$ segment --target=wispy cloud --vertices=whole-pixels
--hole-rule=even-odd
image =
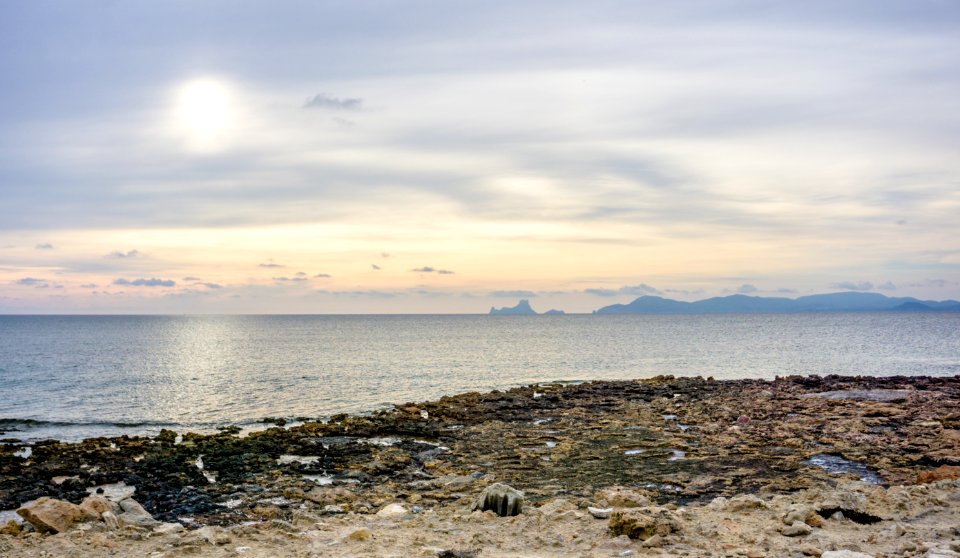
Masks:
[[[139,250],[133,249],[125,252],[117,250],[110,253],[105,257],[111,258],[120,259],[130,259],[142,257],[143,255]]]
[[[832,283],[830,286],[831,288],[854,291],[871,291],[875,286],[869,281],[842,281],[840,282]]]
[[[584,289],[584,293],[596,296],[609,297],[624,295],[640,296],[645,295],[658,295],[663,294],[663,291],[646,284],[642,283],[637,285],[625,286],[616,289],[606,288],[590,288]]]
[[[537,296],[536,292],[527,290],[497,290],[489,293],[489,296],[497,298],[533,298]]]
[[[35,286],[48,283],[48,280],[40,278],[30,277],[25,277],[15,281],[15,284],[25,286]]]
[[[362,109],[363,100],[360,98],[341,98],[333,97],[323,93],[320,93],[309,99],[304,103],[303,108],[312,108],[353,111]]]
[[[263,268],[284,268],[287,266],[280,264],[274,263],[270,262],[272,263],[262,263],[258,264],[258,267]]]
[[[120,286],[151,287],[173,287],[177,284],[174,280],[153,278],[148,279],[144,278],[138,278],[133,280],[129,280],[124,278],[119,278],[114,280],[113,284]]]
[[[740,294],[750,294],[757,293],[759,290],[755,285],[751,284],[747,284],[745,283],[736,289],[736,292]]]
[[[40,243],[35,245],[35,249],[38,250],[52,250],[56,248],[50,243]]]
[[[433,267],[429,266],[424,266],[419,268],[415,268],[411,270],[412,272],[427,273],[435,273],[443,275],[450,275],[456,273],[453,271],[442,269],[437,269]]]

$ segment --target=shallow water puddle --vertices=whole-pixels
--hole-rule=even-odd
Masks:
[[[306,465],[318,462],[321,458],[318,456],[310,456],[288,455],[281,455],[277,460],[277,464],[281,465],[286,464],[297,463]]]
[[[332,476],[326,475],[303,475],[303,479],[312,481],[321,486],[326,486],[334,484],[334,480]]]
[[[879,485],[883,485],[883,480],[878,474],[863,463],[849,460],[837,455],[827,454],[818,454],[803,462],[805,464],[817,466],[831,474],[854,474],[858,476],[862,482],[870,484]]]
[[[32,447],[26,446],[17,451],[12,454],[16,457],[20,457],[25,459],[29,458],[32,454]]]

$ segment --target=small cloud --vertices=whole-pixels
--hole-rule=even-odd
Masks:
[[[893,283],[889,281],[886,282],[876,286],[876,289],[881,290],[893,291],[897,289],[897,286]]]
[[[14,282],[18,285],[29,286],[35,286],[48,283],[49,282],[45,279],[30,277],[25,277]]]
[[[441,275],[448,275],[455,274],[455,272],[450,270],[440,269],[436,271],[438,272],[437,273]]]
[[[874,287],[872,283],[868,281],[855,282],[851,281],[845,281],[841,282],[833,283],[829,287],[840,289],[854,291],[868,291],[873,289]]]
[[[114,285],[146,287],[172,287],[176,285],[176,282],[172,280],[166,280],[155,278],[146,279],[142,278],[135,279],[131,281],[123,278],[118,278],[113,283]]]
[[[435,271],[436,271],[433,267],[425,266],[424,267],[416,268],[411,270],[412,272],[431,273]]]
[[[307,273],[300,271],[295,274],[298,276],[304,277],[307,276]]]
[[[584,290],[584,293],[589,294],[596,296],[607,297],[611,297],[616,296],[620,294],[618,290],[613,289],[599,288],[589,288]]]
[[[273,263],[274,262],[271,262],[267,263],[262,263],[258,264],[258,267],[263,268],[282,268],[286,267],[285,265]]]
[[[199,283],[195,283],[198,285],[203,286],[209,289],[218,289],[222,288],[222,285],[215,283],[205,282],[201,282]]]
[[[86,283],[88,284],[83,284],[79,286],[82,288],[87,288],[94,289],[98,287],[98,285],[93,283]]]
[[[788,288],[780,288],[775,291],[776,292],[782,294],[796,294],[798,291],[794,289]]]
[[[362,109],[363,100],[360,98],[337,98],[321,93],[307,100],[302,108],[311,108],[354,111]]]
[[[325,273],[320,273],[315,275],[314,274],[314,278],[329,278],[333,277],[329,274]]]
[[[759,289],[755,286],[751,284],[743,284],[737,288],[736,292],[742,294],[750,294],[758,292]]]
[[[536,297],[536,292],[525,290],[499,290],[490,292],[488,296],[500,298],[531,298]]]
[[[305,277],[288,277],[282,276],[284,277],[273,277],[272,279],[277,282],[303,282],[309,280]]]
[[[135,249],[126,252],[118,251],[113,251],[105,257],[111,258],[120,259],[128,259],[141,257],[142,253]]]
[[[390,254],[386,252],[382,252],[381,255],[382,258],[386,259],[391,257],[391,254]]]
[[[183,278],[183,281],[188,282],[192,282],[201,281],[202,279],[198,277],[190,276]]]
[[[35,249],[38,250],[52,250],[56,248],[52,245],[53,244],[48,243],[40,243],[35,245]]]
[[[371,268],[374,270],[380,270],[383,269],[379,266],[375,264],[371,264]]]

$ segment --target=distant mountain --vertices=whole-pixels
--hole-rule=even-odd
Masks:
[[[923,301],[910,297],[889,297],[876,293],[850,292],[804,296],[794,299],[778,297],[762,297],[739,295],[711,298],[694,302],[678,301],[656,296],[642,296],[627,304],[615,304],[595,310],[595,314],[682,314],[705,313],[776,313],[842,311],[960,311],[960,302],[954,300],[936,301]]]
[[[515,307],[505,307],[498,309],[492,306],[489,313],[491,315],[539,315],[536,311],[532,309],[527,299],[522,299]],[[566,313],[562,310],[549,310],[542,315],[563,315]]]

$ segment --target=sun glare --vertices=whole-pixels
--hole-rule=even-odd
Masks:
[[[189,148],[198,151],[215,151],[223,148],[227,133],[235,119],[235,111],[230,90],[224,83],[211,79],[199,79],[183,84],[177,92],[175,107],[175,119],[178,132],[186,141]]]

